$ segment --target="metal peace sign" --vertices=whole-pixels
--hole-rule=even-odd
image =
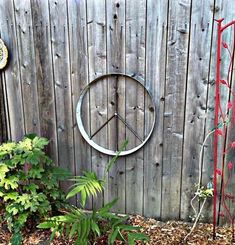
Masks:
[[[78,101],[76,109],[76,116],[78,128],[81,134],[88,144],[98,151],[105,154],[113,156],[117,154],[118,150],[118,142],[116,149],[110,149],[107,147],[102,146],[94,140],[94,136],[100,133],[102,129],[110,124],[112,120],[120,121],[120,122],[125,128],[125,130],[129,130],[133,136],[141,143],[132,147],[121,152],[119,156],[124,156],[133,153],[143,147],[150,137],[153,131],[155,123],[155,117],[156,111],[152,96],[150,92],[143,84],[140,80],[135,77],[124,74],[118,73],[110,73],[98,77],[89,83],[83,90]],[[100,126],[95,131],[88,134],[87,125],[84,128],[84,124],[82,116],[83,112],[82,111],[85,96],[89,96],[90,91],[93,86],[94,88],[96,84],[106,79],[110,79],[112,78],[116,78],[115,83],[116,83],[114,97],[114,101],[111,102],[112,105],[115,105],[114,110],[109,118]],[[144,94],[148,96],[148,101],[152,102],[149,110],[152,114],[151,118],[151,122],[147,124],[149,124],[149,129],[146,134],[146,136],[143,132],[144,136],[138,133],[132,126],[135,123],[127,122],[125,116],[121,115],[118,101],[120,98],[120,96],[117,83],[120,82],[117,78],[121,78],[125,83],[125,89],[128,90],[128,83],[125,82],[128,80],[137,84],[135,85],[138,86],[144,91]],[[145,129],[141,129],[142,132],[146,131],[144,123],[143,128]],[[118,133],[118,128],[114,129],[117,135]],[[131,96],[137,96],[134,92]],[[146,111],[142,109],[143,113]],[[136,121],[135,124],[139,124]],[[90,98],[91,100],[95,98]],[[115,126],[118,127],[118,124]],[[142,117],[145,118],[145,116]],[[118,141],[118,139],[115,140]]]

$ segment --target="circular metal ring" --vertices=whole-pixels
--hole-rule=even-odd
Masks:
[[[141,144],[129,150],[125,150],[120,153],[120,156],[123,156],[131,154],[143,147],[150,137],[153,131],[155,124],[156,110],[153,98],[150,92],[143,84],[140,80],[135,77],[128,75],[120,73],[110,73],[98,77],[96,78],[87,85],[83,90],[78,101],[76,109],[76,116],[78,128],[80,132],[83,137],[87,142],[90,145],[95,149],[100,152],[109,155],[114,156],[116,155],[118,151],[111,150],[100,146],[91,139],[90,138],[87,133],[84,127],[82,119],[82,106],[84,97],[91,86],[92,85],[98,81],[112,76],[120,76],[126,78],[132,79],[144,88],[151,99],[153,104],[153,115],[154,113],[153,119],[153,123],[150,132]]]

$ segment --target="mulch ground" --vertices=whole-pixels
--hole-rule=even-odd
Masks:
[[[138,245],[142,244],[157,245],[166,245],[193,244],[202,245],[211,244],[222,245],[233,244],[231,241],[231,228],[225,226],[217,228],[217,236],[216,240],[213,240],[212,233],[213,226],[210,224],[198,224],[196,228],[192,234],[185,243],[184,238],[190,230],[192,224],[177,221],[161,222],[154,219],[150,219],[144,218],[140,216],[131,216],[130,221],[133,225],[144,227],[141,231],[147,234],[150,238],[150,242],[146,243],[141,242],[137,242]],[[70,245],[74,244],[74,240],[69,240],[64,237],[56,237],[51,244],[49,241],[50,231],[48,230],[33,230],[35,231],[26,230],[24,236],[25,238],[23,244],[26,245]],[[9,241],[11,235],[4,224],[0,224],[0,245],[10,244]],[[107,236],[103,236],[96,241],[91,243],[95,245],[107,245]],[[123,243],[117,243],[118,245]]]

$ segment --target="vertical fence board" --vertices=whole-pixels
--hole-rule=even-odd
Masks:
[[[145,41],[146,1],[144,0],[136,4],[136,1],[126,1],[126,6],[126,73],[135,76],[140,77],[144,84],[145,74]],[[144,158],[143,149],[141,149],[133,155],[127,157],[126,168],[126,209],[127,213],[135,213],[142,214],[143,202],[143,176]],[[126,121],[140,136],[144,137],[144,90],[138,85],[129,82],[125,92],[128,99],[126,102]],[[140,144],[139,140],[128,130],[126,130],[126,136],[131,147]]]
[[[87,22],[88,40],[89,74],[89,81],[91,81],[95,78],[106,73],[106,28],[105,5],[105,0],[99,1],[92,0],[87,2]],[[107,120],[107,80],[102,80],[95,84],[90,90],[90,121],[91,133],[93,133],[101,127]],[[92,149],[92,168],[98,175],[101,178],[103,174],[108,158],[107,156]],[[106,126],[102,131],[98,133],[94,136],[93,140],[102,146],[107,147],[107,131]],[[93,204],[97,207],[101,206],[103,202],[103,197],[99,196]]]
[[[52,42],[52,52],[53,68],[55,88],[56,119],[57,127],[58,149],[58,160],[60,166],[70,170],[74,174],[74,152],[73,129],[72,113],[71,94],[70,67],[69,64],[70,60],[69,53],[69,44],[67,20],[67,5],[65,1],[49,1],[50,21],[50,26]],[[68,182],[63,184],[64,188],[66,189],[72,184]],[[76,200],[72,200],[73,203]]]
[[[163,158],[162,192],[162,200],[166,200],[162,205],[162,219],[175,218],[179,218],[180,210],[180,191],[182,154],[183,136],[184,117],[185,95],[186,83],[187,61],[190,15],[190,0],[180,2],[174,0],[169,2],[169,14],[168,45],[166,73],[166,80],[164,122],[164,135]]]
[[[183,158],[182,183],[181,202],[181,219],[188,219],[192,211],[190,205],[190,199],[192,198],[195,191],[195,184],[198,183],[200,154],[201,147],[204,140],[204,133],[203,135],[206,112],[207,93],[210,58],[210,48],[212,33],[213,8],[211,9],[214,3],[214,0],[206,2],[200,1],[192,2],[191,34],[190,37],[189,61],[188,68],[188,82],[186,98],[185,119],[185,124],[184,135],[187,136],[184,141]],[[200,164],[200,168],[202,168],[202,161]],[[206,185],[208,183],[202,183]]]
[[[110,0],[106,0],[107,22],[107,50],[109,51],[107,54],[107,69],[108,73],[125,73],[125,0],[118,1]],[[109,174],[108,185],[108,200],[110,201],[118,197],[118,201],[114,209],[121,213],[125,213],[125,204],[126,200],[125,195],[125,157],[120,157],[116,163],[112,168]],[[118,112],[121,116],[125,118],[125,103],[126,99],[125,88],[125,78],[120,78],[115,77],[108,79],[108,118],[110,118],[115,112],[116,103],[118,103],[119,110]],[[126,136],[125,133],[125,128],[122,122],[116,120],[116,117],[110,122],[108,126],[108,135],[109,147],[116,151],[117,146],[120,147],[120,145],[117,145],[117,139],[119,143],[124,142]],[[115,92],[117,89],[118,97],[116,102],[115,99]],[[116,134],[115,130],[112,130],[116,127],[118,127],[118,137]]]
[[[69,25],[70,38],[69,43],[70,44],[71,62],[70,64],[71,68],[72,97],[73,106],[72,109],[73,116],[74,138],[75,164],[76,171],[76,175],[81,175],[85,171],[91,171],[91,154],[90,156],[91,149],[82,137],[79,132],[76,121],[76,114],[75,116],[76,106],[81,92],[87,84],[88,80],[88,68],[87,45],[87,40],[86,9],[86,4],[85,0],[81,1],[74,1],[68,1]],[[88,126],[88,132],[89,130],[89,101],[84,100],[84,105],[85,109],[85,114],[82,119],[84,124]],[[91,209],[92,205],[92,200],[88,200],[86,208]]]
[[[230,121],[230,122],[227,126],[226,144],[225,149],[229,149],[227,153],[224,157],[224,176],[225,184],[227,181],[226,187],[224,190],[224,194],[232,194],[234,198],[235,174],[235,166],[234,168],[235,160],[234,162],[235,156],[235,151],[233,147],[231,147],[231,143],[235,141],[235,130],[233,122]],[[224,42],[224,34],[226,39],[227,32],[229,32],[230,37],[231,35],[230,42],[226,44],[228,44],[228,49],[229,49],[231,53],[232,51],[235,46],[235,30],[234,25],[233,25],[226,30],[225,30],[223,36],[222,34],[222,39]],[[233,57],[229,81],[231,88],[231,92],[232,90],[234,94],[235,88],[235,75],[234,71],[235,67],[235,60]],[[229,208],[231,214],[234,218],[235,212],[235,210],[234,199],[230,199],[225,197],[224,202]],[[224,24],[228,23],[232,18],[230,15],[235,12],[234,5],[230,8],[229,12],[231,12],[227,15],[231,17],[228,20],[226,17]],[[227,102],[233,103],[235,99],[234,95],[230,94],[230,95]],[[234,107],[233,109],[228,111],[228,117],[232,120],[233,115],[234,111]],[[224,58],[230,59],[228,52],[229,51],[223,48],[222,49],[224,53],[225,51],[226,55]],[[221,213],[227,214],[226,210],[223,208],[220,209]],[[228,163],[231,162],[232,164],[232,169],[228,169]],[[220,222],[224,224],[224,219],[220,217]]]
[[[39,108],[38,107],[38,99],[37,82],[36,73],[35,54],[33,36],[32,19],[30,1],[28,0],[26,1],[14,0],[14,12],[17,24],[16,29],[18,40],[18,46],[20,58],[19,60],[20,68],[20,73],[22,84],[23,94],[23,99],[25,119],[25,127],[26,133],[35,133],[40,134]]]
[[[0,96],[0,144],[6,141],[8,137],[7,134],[7,127],[6,110],[6,106],[7,100],[5,103],[5,99],[4,96]],[[0,95],[4,95],[4,89],[2,76],[0,76]]]
[[[7,99],[9,114],[10,135],[9,135],[11,139],[15,140],[19,140],[23,136],[25,132],[24,123],[24,113],[22,101],[22,94],[20,74],[19,67],[19,55],[17,39],[16,33],[16,29],[14,16],[13,1],[5,1],[1,0],[0,4],[1,22],[1,37],[4,41],[9,49],[9,63],[7,67],[3,73],[5,84],[5,92],[6,92],[5,96]]]
[[[162,0],[156,7],[154,1],[147,1],[146,51],[146,85],[152,94],[156,109],[156,122],[152,137],[150,139],[146,144],[144,151],[144,215],[150,217],[161,217],[161,203],[165,201],[161,199],[161,188],[162,166],[162,157],[163,135],[163,120],[164,104],[165,74],[167,31],[167,14],[161,14],[163,13],[167,13],[168,5],[168,1]],[[146,117],[146,127],[152,123],[153,117]],[[145,104],[145,111],[151,109],[151,105],[146,99]]]
[[[35,55],[36,75],[38,86],[38,100],[39,108],[40,126],[41,136],[46,137],[51,141],[47,149],[55,163],[58,164],[57,143],[56,121],[55,108],[54,82],[52,62],[51,49],[51,42],[49,20],[49,13],[48,2],[46,1],[33,0],[31,2],[31,6],[33,29],[34,35]]]

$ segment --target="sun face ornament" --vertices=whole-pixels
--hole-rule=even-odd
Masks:
[[[4,67],[7,65],[8,57],[8,50],[5,44],[1,38],[0,41],[0,69],[6,68]]]

